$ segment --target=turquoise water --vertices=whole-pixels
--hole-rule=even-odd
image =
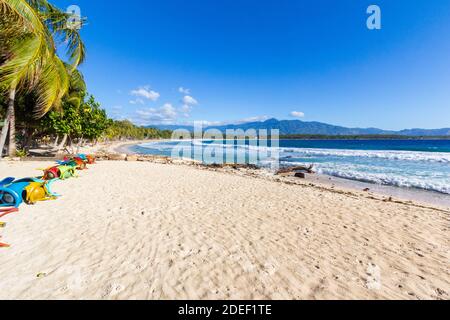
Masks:
[[[202,151],[215,147],[226,152],[234,151],[237,156],[244,156],[248,160],[250,154],[256,151],[264,153],[258,159],[258,163],[263,166],[267,166],[275,160],[282,166],[313,164],[318,173],[354,180],[378,184],[435,191],[446,194],[450,194],[450,140],[279,140],[279,146],[251,145],[239,143],[223,145],[216,142],[201,140],[203,141],[184,142]],[[170,142],[152,142],[133,147],[133,151],[140,153],[173,156],[172,152],[180,142],[174,141]],[[194,158],[193,152],[177,155],[181,157]]]

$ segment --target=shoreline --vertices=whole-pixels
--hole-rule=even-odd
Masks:
[[[382,185],[354,180],[346,179],[317,173],[313,175],[306,175],[305,183],[315,183],[333,189],[337,187],[346,191],[359,192],[369,188],[368,196],[392,197],[401,201],[412,201],[421,205],[429,205],[438,207],[446,210],[450,210],[450,195],[428,190],[413,188],[408,188],[386,185]],[[130,155],[150,156],[150,154],[141,154],[133,151],[129,148],[146,142],[151,142],[160,141],[158,142],[168,141],[167,140],[149,140],[134,142],[129,142],[119,143],[109,149],[112,151],[118,153]],[[286,181],[302,181],[294,178],[275,177],[281,182]],[[191,159],[179,159],[187,164],[193,163]],[[266,177],[264,173],[260,175]],[[264,169],[259,169],[265,171]]]

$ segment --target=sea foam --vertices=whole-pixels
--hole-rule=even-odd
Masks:
[[[195,141],[183,141],[187,144],[191,143],[193,147],[222,147],[226,149],[234,149],[239,154],[257,151],[267,156],[261,159],[261,165],[267,165],[267,162],[274,161],[273,156],[279,155],[281,165],[290,166],[302,164],[314,164],[318,173],[352,180],[400,187],[415,188],[450,194],[450,153],[440,152],[408,151],[380,150],[323,149],[288,147],[271,147],[239,144],[235,145],[228,143],[224,145],[213,141],[193,140]],[[168,154],[180,141],[172,142],[156,142],[140,145],[141,148],[148,149],[149,153],[155,150]]]

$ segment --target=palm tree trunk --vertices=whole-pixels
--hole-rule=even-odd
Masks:
[[[57,148],[59,139],[59,135],[57,135],[53,145],[53,149],[56,149]]]
[[[15,113],[14,106],[15,102],[16,90],[15,86],[13,86],[10,91],[9,98],[8,112],[9,116],[9,152],[8,152],[10,157],[15,157],[16,155],[16,149],[15,118]]]
[[[8,111],[5,118],[4,125],[1,132],[0,139],[0,158],[2,157],[5,144],[9,129],[9,120],[10,116],[9,113],[9,109]]]
[[[57,151],[60,151],[62,148],[63,150],[63,148],[67,141],[68,135],[66,134],[65,133],[61,142],[57,148]]]
[[[0,157],[2,156],[7,136],[9,131],[9,156],[15,156],[16,152],[15,133],[15,118],[14,105],[15,101],[16,89],[14,85],[10,91],[9,98],[9,102],[7,111],[5,119],[5,123],[0,136]]]

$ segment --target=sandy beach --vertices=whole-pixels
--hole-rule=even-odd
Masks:
[[[105,161],[82,171],[79,178],[54,183],[54,191],[63,195],[59,200],[21,207],[20,212],[0,219],[8,224],[0,230],[1,240],[13,246],[0,250],[0,299],[297,299],[450,299],[449,210],[403,202],[390,202],[358,192],[332,189],[306,183],[298,184],[281,183],[261,178],[200,169],[183,165],[171,165],[143,162],[127,162]],[[0,167],[1,176],[33,176],[39,174],[36,170],[52,163],[1,161]]]

